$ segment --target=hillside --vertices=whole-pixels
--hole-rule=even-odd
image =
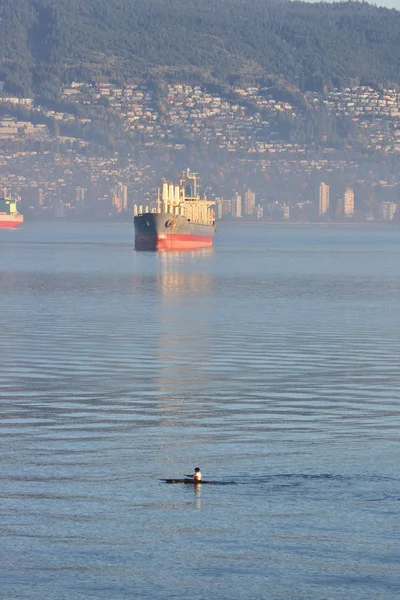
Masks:
[[[4,81],[8,91],[16,94],[55,97],[61,82],[99,78],[122,82],[130,77],[143,77],[159,80],[218,83],[225,85],[261,83],[280,77],[302,89],[319,89],[325,84],[341,85],[353,77],[362,82],[400,84],[400,12],[357,2],[313,4],[272,0],[121,0],[2,0],[0,7],[0,80]]]

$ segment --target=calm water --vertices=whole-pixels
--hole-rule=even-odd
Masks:
[[[232,599],[397,599],[400,595],[400,432],[400,227],[221,227],[213,251],[182,254],[134,253],[131,225],[26,224],[19,232],[0,231],[0,425],[0,597],[7,600]],[[158,479],[190,472],[198,464],[206,477],[236,481],[237,485],[194,487],[162,484]]]

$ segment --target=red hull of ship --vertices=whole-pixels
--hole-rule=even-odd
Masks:
[[[136,250],[151,250],[172,251],[197,249],[207,247],[211,247],[213,243],[213,236],[208,236],[188,234],[173,234],[145,235],[137,235],[135,239],[135,246]]]
[[[0,217],[0,229],[14,229],[20,227],[22,224],[22,220],[20,221],[2,221]]]

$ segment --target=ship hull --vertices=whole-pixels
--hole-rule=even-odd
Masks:
[[[21,215],[6,215],[0,214],[0,229],[13,229],[17,228],[22,225],[23,221],[23,216]]]
[[[145,213],[134,218],[135,238],[135,250],[162,251],[169,251],[188,250],[208,247],[212,247],[215,230],[213,225],[197,223],[192,223],[182,216],[169,213]]]

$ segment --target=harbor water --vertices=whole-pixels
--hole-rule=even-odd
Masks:
[[[399,515],[400,511],[400,226],[313,226],[221,225],[212,250],[181,253],[134,252],[132,224],[26,223],[18,231],[0,231],[0,457],[0,596],[1,600],[244,599],[336,600],[397,599],[400,595]],[[193,472],[199,465],[205,478],[234,483],[227,485],[167,485],[159,479]]]

